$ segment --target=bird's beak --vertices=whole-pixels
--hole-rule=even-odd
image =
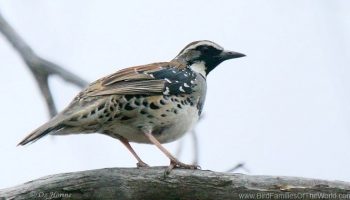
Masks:
[[[224,60],[232,59],[247,56],[244,54],[232,51],[223,51],[220,55],[220,57]]]

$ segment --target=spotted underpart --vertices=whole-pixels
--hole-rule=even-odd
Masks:
[[[173,132],[173,122],[180,119],[179,124],[183,119],[187,123],[192,123],[192,121],[187,121],[187,115],[198,115],[197,110],[196,98],[188,94],[179,94],[177,95],[161,95],[157,96],[147,95],[117,95],[108,97],[108,100],[95,107],[95,109],[91,110],[87,117],[89,119],[94,118],[95,125],[94,128],[98,127],[98,125],[102,124],[100,132],[104,133],[117,138],[121,136],[125,137],[125,134],[129,134],[133,133],[137,135],[135,138],[141,137],[139,141],[136,138],[136,142],[144,142],[143,140],[142,133],[146,128],[151,127],[154,135],[162,142],[167,142],[176,139],[162,134],[166,132]],[[83,120],[84,115],[79,115],[75,120],[79,121]],[[87,125],[85,129],[89,128]]]

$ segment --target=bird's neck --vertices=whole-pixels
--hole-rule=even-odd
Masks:
[[[196,72],[200,74],[204,77],[206,77],[207,73],[206,74],[206,69],[207,69],[206,65],[204,61],[199,61],[194,63],[190,65],[189,64],[189,68]]]
[[[186,66],[192,70],[200,74],[204,77],[206,77],[207,73],[206,74],[207,68],[206,63],[203,61],[190,62],[185,59],[182,57],[177,57],[173,59],[172,62],[177,62],[182,64]]]

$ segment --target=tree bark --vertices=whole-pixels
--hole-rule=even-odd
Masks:
[[[217,172],[202,170],[193,170],[175,169],[168,176],[164,175],[165,168],[161,167],[153,167],[151,168],[112,168],[60,174],[48,176],[35,180],[10,188],[0,190],[0,199],[114,199],[118,200],[139,199],[150,199],[154,200],[159,199],[189,199],[267,199],[350,199],[350,183],[338,181],[330,181],[302,178],[294,177],[272,176],[260,176]]]

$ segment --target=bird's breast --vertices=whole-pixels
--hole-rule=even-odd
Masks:
[[[118,101],[119,103],[118,107],[115,112],[119,114],[112,115],[118,117],[114,119],[106,121],[100,132],[104,133],[108,133],[108,135],[117,137],[121,136],[133,142],[146,143],[150,143],[144,135],[145,130],[149,129],[158,140],[162,143],[174,141],[189,131],[198,119],[199,115],[198,104],[202,101],[198,95],[188,94],[183,94],[179,95],[140,96],[133,96],[129,95],[121,96]]]
[[[122,136],[130,141],[142,143],[150,143],[144,135],[144,131],[152,131],[153,135],[162,143],[174,141],[190,130],[197,121],[202,111],[205,100],[206,92],[206,81],[204,76],[199,73],[192,71],[187,71],[182,74],[177,74],[178,79],[168,79],[164,94],[154,95],[120,95],[110,99],[111,105],[115,106],[114,113],[110,115],[116,118],[106,120],[105,124],[102,128],[101,132],[113,133],[117,136]],[[159,74],[153,75],[159,78]],[[118,105],[114,104],[118,101]]]

